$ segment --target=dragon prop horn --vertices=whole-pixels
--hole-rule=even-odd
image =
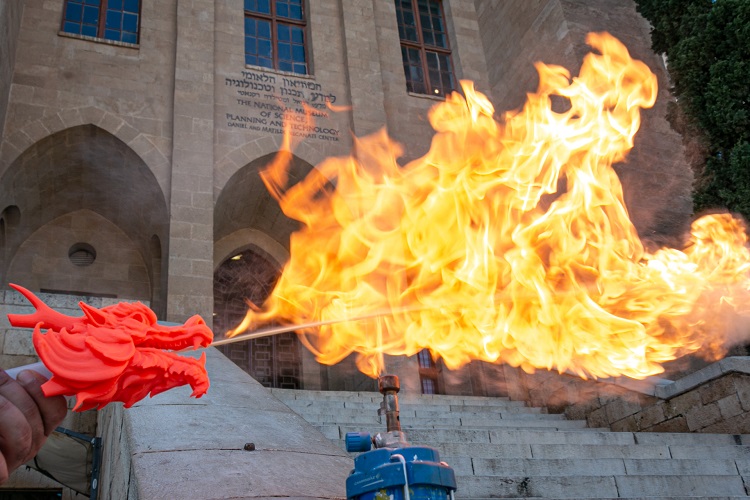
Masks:
[[[58,312],[47,306],[44,302],[31,292],[25,288],[11,283],[9,286],[23,295],[35,308],[35,312],[31,314],[7,314],[11,325],[19,327],[33,328],[39,323],[41,328],[69,328],[82,321],[83,317],[75,317],[66,315]]]

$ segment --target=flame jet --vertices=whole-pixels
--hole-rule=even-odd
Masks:
[[[412,355],[426,347],[453,369],[474,359],[506,363],[532,371],[538,368],[570,371],[584,377],[626,376],[640,378],[663,372],[662,363],[699,350],[715,356],[726,343],[728,313],[748,311],[749,256],[744,224],[728,215],[707,216],[694,222],[686,248],[647,252],[630,221],[621,184],[612,166],[626,157],[640,124],[640,109],[652,107],[657,95],[657,80],[645,64],[632,59],[624,45],[607,33],[590,34],[586,41],[596,50],[586,56],[577,78],[561,67],[536,63],[541,83],[519,112],[506,113],[498,123],[491,103],[468,82],[462,82],[464,97],[455,92],[428,113],[435,132],[428,154],[402,167],[396,162],[402,149],[383,132],[358,140],[352,157],[326,159],[303,181],[285,190],[285,153],[261,174],[270,192],[276,196],[285,214],[305,224],[291,239],[291,259],[267,302],[249,314],[229,336],[274,320],[297,324],[368,316],[375,311],[390,311],[377,319],[333,324],[300,331],[301,339],[321,363],[333,364],[356,351],[360,370],[374,377],[382,370],[382,354]],[[552,111],[552,99],[567,99],[570,108],[562,112]]]

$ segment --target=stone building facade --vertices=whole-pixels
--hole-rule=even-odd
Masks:
[[[65,0],[9,0],[0,2],[0,290],[12,281],[39,292],[147,301],[163,320],[182,321],[196,313],[213,320],[217,330],[231,325],[244,306],[241,290],[252,287],[260,297],[271,288],[289,255],[289,237],[297,224],[282,214],[257,175],[282,145],[281,110],[308,104],[315,112],[317,130],[295,148],[293,174],[300,178],[327,157],[349,154],[354,138],[383,129],[405,146],[405,161],[427,151],[432,133],[425,115],[442,98],[407,90],[398,24],[399,1],[351,0],[303,1],[306,75],[247,63],[246,7],[264,3],[239,0],[140,0],[137,44],[65,31]],[[536,84],[535,60],[564,65],[575,74],[587,49],[584,40],[586,32],[607,30],[624,42],[635,57],[646,62],[659,78],[660,96],[655,108],[646,111],[634,152],[619,168],[629,209],[641,235],[658,241],[680,235],[691,213],[691,173],[683,157],[681,140],[665,120],[669,86],[661,58],[650,50],[649,27],[630,0],[443,0],[441,4],[454,80],[467,79],[490,98],[499,112],[519,107]],[[353,389],[368,381],[342,375],[352,363],[346,361],[338,368],[321,367],[290,337],[266,344],[226,348],[232,359],[269,385],[282,385],[291,380],[303,387]],[[440,382],[446,392],[488,393],[477,381],[493,367],[473,366]],[[393,360],[394,371],[415,372],[416,360]],[[3,365],[13,364],[12,354],[3,351]],[[4,330],[4,338],[21,333]]]

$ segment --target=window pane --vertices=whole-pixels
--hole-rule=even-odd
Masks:
[[[245,40],[245,51],[246,55],[251,54],[256,55],[257,53],[257,41],[255,38],[251,37],[246,37]]]
[[[258,58],[254,55],[246,54],[245,59],[245,63],[251,65],[256,65],[258,64],[257,59]]]
[[[120,30],[122,21],[122,16],[121,12],[113,11],[108,11],[106,17],[106,28]]]
[[[123,30],[132,33],[137,33],[137,28],[138,20],[137,15],[131,14],[123,14]]]
[[[434,380],[427,378],[421,378],[422,392],[424,394],[436,394],[436,385]]]
[[[83,14],[83,22],[86,24],[92,24],[97,25],[99,20],[99,9],[96,7],[85,6]]]
[[[297,27],[291,27],[291,35],[292,41],[293,43],[302,44],[304,43],[304,32],[303,28]]]
[[[124,11],[134,13],[139,13],[139,0],[125,0],[124,2],[123,9]]]
[[[399,35],[402,40],[407,40],[417,42],[418,40],[416,26],[416,19],[414,14],[411,0],[396,0],[397,19],[399,30]]]
[[[65,18],[68,21],[72,21],[81,22],[83,9],[81,5],[70,2],[66,5]]]
[[[295,63],[294,65],[294,69],[293,71],[298,74],[307,74],[307,65],[305,64],[301,64]]]
[[[417,49],[402,47],[402,55],[407,86],[407,91],[418,93],[425,93],[425,88],[424,77],[422,68],[421,55],[420,51]]]
[[[288,44],[279,42],[277,45],[278,53],[278,57],[280,61],[291,61],[291,46]]]
[[[107,29],[104,34],[104,38],[110,40],[116,41],[120,41],[121,38],[120,33],[122,33],[118,30],[111,30]]]
[[[269,0],[245,0],[244,5],[245,10],[265,14],[270,14],[270,5]]]
[[[245,32],[246,36],[255,36],[256,34],[256,22],[253,18],[247,17],[245,19]]]
[[[63,31],[67,33],[80,34],[81,32],[81,25],[77,23],[67,22],[65,22],[63,26]]]
[[[96,37],[97,35],[97,26],[83,25],[81,30],[81,34],[87,36]]]
[[[429,350],[428,349],[424,349],[418,352],[418,361],[419,367],[424,368],[433,368],[435,365]]]
[[[101,0],[84,0],[83,4],[91,5],[100,6]]]
[[[279,67],[278,69],[282,71],[287,71],[291,72],[292,70],[292,65],[290,62],[284,61],[279,61]]]
[[[279,24],[277,27],[277,32],[278,40],[287,42],[290,41],[291,36],[290,33],[290,27],[288,26]]]
[[[122,10],[122,0],[109,0],[107,6],[108,10]]]
[[[273,63],[272,59],[262,57],[258,57],[258,65],[264,67],[273,68]]]
[[[138,43],[137,37],[137,33],[123,33],[122,36],[122,40],[123,42],[135,44]]]
[[[260,39],[258,42],[258,54],[262,57],[266,57],[270,58],[272,54],[271,49],[271,44],[270,40],[266,40]]]
[[[302,11],[302,5],[301,0],[275,0],[276,12],[276,16],[299,20],[303,20]]]
[[[303,64],[306,60],[305,57],[305,53],[304,46],[298,45],[294,45],[292,48],[292,60],[295,62],[303,62]]]
[[[449,56],[428,51],[426,54],[429,73],[430,89],[430,94],[434,95],[443,96],[453,90],[453,81]]]
[[[258,29],[257,34],[259,38],[264,38],[270,40],[271,36],[271,23],[267,21],[257,20],[257,27]]]

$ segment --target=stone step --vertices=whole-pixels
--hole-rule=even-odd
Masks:
[[[274,396],[283,401],[292,400],[309,400],[320,401],[329,400],[342,401],[379,402],[383,400],[382,394],[375,392],[329,391],[313,391],[289,389],[274,389],[270,389]],[[427,405],[464,404],[485,405],[500,405],[509,403],[524,405],[525,403],[517,401],[511,401],[506,397],[493,397],[450,395],[435,395],[399,394],[399,401],[405,403]]]
[[[600,499],[605,497],[620,498],[647,497],[694,497],[705,498],[720,492],[730,497],[742,497],[746,495],[742,478],[738,475],[715,476],[707,475],[673,476],[654,475],[612,476],[529,476],[525,475],[500,477],[492,476],[465,476],[457,478],[458,490],[455,498],[553,498]]]
[[[442,411],[426,411],[416,408],[400,407],[400,419],[418,419],[427,421],[445,418],[492,418],[496,415],[502,417],[508,415],[543,415],[542,419],[565,419],[565,415],[544,413],[541,408],[522,407],[496,408],[493,412],[483,411],[462,411],[458,410]],[[335,414],[343,417],[354,416],[377,416],[379,407],[365,408],[356,408],[321,406],[300,406],[293,404],[287,404],[290,408],[307,417],[314,418],[318,415],[326,415]]]
[[[500,411],[509,411],[526,409],[531,408],[521,404],[488,405],[454,404],[438,404],[424,405],[399,402],[399,411],[408,411],[423,412],[426,414],[456,412],[492,413]],[[380,408],[379,402],[337,401],[289,400],[282,400],[287,406],[293,409],[317,408],[329,410],[352,409],[376,411]],[[546,411],[541,409],[536,409],[531,412],[538,413],[546,413]]]
[[[747,500],[748,495],[734,496],[677,496],[670,495],[666,496],[647,496],[625,497],[605,497],[597,496],[589,499],[592,500],[694,500],[698,499],[703,500],[738,500],[742,499]],[[455,498],[459,500],[496,500],[499,498],[503,498],[503,500],[527,500],[530,498],[542,498],[540,497],[520,497],[514,496],[508,497],[467,497],[457,493]],[[569,500],[569,498],[563,497],[543,497],[547,500]]]
[[[744,476],[750,486],[750,435],[612,432],[608,429],[589,429],[585,421],[567,420],[564,415],[547,413],[546,409],[529,407],[519,403],[489,398],[430,396],[399,397],[401,424],[410,444],[435,447],[456,473],[459,489],[455,498],[466,500],[486,500],[492,498],[627,499],[631,500],[728,499],[747,498]],[[344,437],[347,432],[385,432],[385,419],[376,414],[383,397],[377,393],[323,393],[313,394],[287,391],[280,395],[276,396],[312,423],[341,448],[345,450]]]
[[[581,431],[550,430],[538,429],[499,429],[490,431],[490,442],[507,444],[512,443],[557,444],[598,444],[621,445],[645,444],[660,445],[701,445],[730,446],[739,444],[750,445],[750,436],[739,436],[724,434],[694,433],[641,433],[600,431],[588,428]]]
[[[738,469],[735,460],[727,459],[720,460],[684,459],[645,459],[598,458],[554,459],[482,458],[461,456],[457,457],[441,455],[441,459],[450,465],[458,476],[473,475],[486,476],[606,476],[641,475],[678,476],[683,475],[738,476]]]
[[[528,420],[518,419],[498,420],[491,425],[482,428],[475,426],[471,428],[457,428],[453,426],[427,426],[413,427],[405,425],[401,427],[407,434],[409,442],[414,443],[441,442],[479,442],[488,443],[492,442],[490,433],[495,431],[499,427],[510,429],[542,428],[549,430],[558,429],[565,430],[580,429],[588,432],[584,421],[568,421],[564,420],[556,421]],[[313,424],[326,435],[332,434],[329,429],[333,428],[337,429],[342,440],[348,432],[369,432],[373,434],[385,432],[385,425],[360,426],[329,424],[330,425]]]
[[[401,419],[401,426],[403,430],[412,429],[450,429],[454,428],[490,430],[500,428],[512,428],[525,427],[538,428],[557,427],[551,423],[560,423],[564,427],[574,427],[582,429],[586,427],[576,424],[570,424],[569,421],[558,419],[518,418],[510,417],[491,419],[457,418],[444,418],[432,420],[410,419]],[[364,416],[338,417],[334,415],[308,415],[300,413],[307,421],[315,425],[342,425],[348,427],[357,427],[367,431],[385,432],[385,419],[380,419],[376,416]],[[548,424],[538,424],[538,422],[548,422]]]

